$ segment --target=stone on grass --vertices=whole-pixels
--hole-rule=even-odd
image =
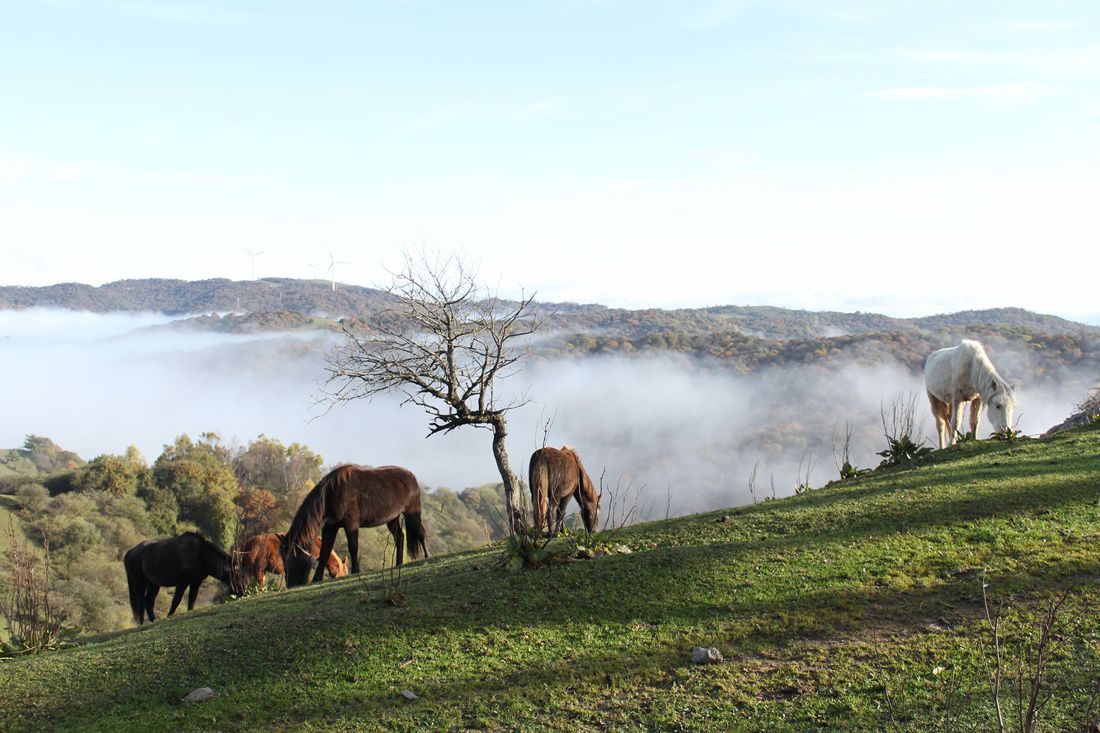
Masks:
[[[707,648],[701,647],[694,647],[691,660],[693,664],[711,664],[723,661],[723,657],[720,651],[714,647]]]
[[[218,696],[210,687],[203,687],[194,690],[187,695],[184,699],[184,702],[195,703],[199,703],[208,701],[213,699]]]
[[[413,692],[409,690],[405,689],[406,690],[402,690],[400,694],[407,700],[414,700],[420,697]]]

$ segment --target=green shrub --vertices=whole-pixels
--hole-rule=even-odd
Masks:
[[[907,434],[896,438],[888,438],[888,448],[876,454],[885,458],[881,466],[890,466],[906,464],[925,457],[932,453],[932,448],[917,444]]]

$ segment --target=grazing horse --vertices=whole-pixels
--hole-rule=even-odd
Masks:
[[[576,452],[566,445],[561,449],[546,447],[536,450],[531,456],[529,466],[529,481],[536,532],[541,532],[545,521],[548,536],[556,536],[563,527],[566,507],[570,498],[575,497],[580,507],[582,519],[587,532],[591,532],[598,527],[599,497]]]
[[[352,574],[359,572],[358,542],[358,528],[386,525],[393,536],[396,548],[396,565],[402,565],[403,559],[401,515],[404,519],[409,554],[415,559],[422,550],[427,557],[426,534],[421,517],[421,494],[418,480],[409,470],[396,466],[368,468],[344,464],[334,469],[321,479],[303,500],[280,547],[284,562],[287,588],[306,583],[313,557],[305,549],[310,547],[319,531],[321,536],[320,559],[328,558],[339,529],[343,527],[347,541]],[[312,582],[321,580],[325,567],[318,563]]]
[[[155,621],[154,604],[161,587],[175,586],[175,591],[168,615],[173,615],[181,601],[185,589],[189,587],[187,610],[192,610],[202,581],[208,576],[213,576],[229,587],[234,594],[243,593],[243,586],[239,573],[235,572],[230,556],[222,549],[198,533],[189,531],[167,539],[142,541],[126,552],[123,560],[127,575],[130,603],[134,619],[141,626],[147,614],[149,622]]]
[[[927,359],[924,367],[927,392],[938,428],[940,449],[953,445],[962,433],[963,411],[966,404],[970,405],[969,423],[970,433],[975,435],[984,406],[988,408],[988,417],[997,432],[1011,427],[1016,401],[1013,389],[997,372],[981,344],[977,341],[963,340],[959,345],[934,351]]]
[[[281,541],[285,537],[285,533],[260,533],[249,538],[239,552],[240,563],[243,569],[245,585],[256,579],[260,588],[264,588],[266,571],[282,576],[285,571],[280,549]],[[335,552],[331,552],[327,564],[327,570],[331,578],[345,577],[348,573],[347,563]],[[315,558],[319,557],[322,539],[318,536],[314,541],[311,555]]]

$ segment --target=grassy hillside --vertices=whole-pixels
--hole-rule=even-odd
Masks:
[[[981,598],[982,577],[1003,617],[1006,665],[1023,655],[1038,608],[1054,591],[1072,587],[1046,685],[1055,695],[1044,711],[1044,730],[1080,730],[1086,691],[1098,672],[1097,570],[1100,560],[1100,430],[1012,444],[988,441],[941,452],[920,468],[886,470],[789,499],[632,527],[619,535],[634,551],[513,574],[494,567],[500,546],[412,564],[401,578],[407,606],[383,606],[379,573],[202,609],[56,653],[0,665],[0,730],[778,730],[938,730],[933,717],[956,682],[969,699],[956,730],[996,730],[986,682],[991,658]],[[693,646],[717,646],[727,661],[702,667],[688,663]],[[199,686],[211,686],[220,697],[198,706],[181,705],[180,698]]]

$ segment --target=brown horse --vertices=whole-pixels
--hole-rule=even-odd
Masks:
[[[233,563],[227,553],[197,532],[185,532],[179,536],[158,540],[144,540],[126,552],[123,560],[127,575],[131,608],[136,622],[141,625],[147,615],[150,622],[154,621],[154,604],[161,587],[175,585],[175,591],[168,615],[173,615],[181,601],[185,588],[189,588],[187,609],[193,609],[200,585],[207,576],[214,576],[230,588],[231,592],[238,595],[244,591],[240,574],[234,572]]]
[[[312,558],[305,548],[310,547],[319,531],[321,535],[320,559],[327,558],[335,541],[338,530],[343,527],[347,541],[352,574],[359,572],[358,531],[360,527],[372,527],[386,524],[394,538],[397,565],[403,564],[401,514],[404,518],[408,551],[413,558],[418,557],[421,550],[427,555],[426,534],[421,518],[421,496],[419,483],[414,475],[405,468],[394,466],[371,468],[343,464],[324,476],[304,499],[281,545],[288,587],[307,583]],[[324,567],[318,563],[312,582],[321,580]]]
[[[285,537],[285,533],[262,533],[251,536],[244,544],[237,556],[242,567],[246,586],[254,579],[261,589],[265,586],[266,572],[283,575],[285,571],[280,549],[281,540]],[[335,578],[345,577],[348,573],[347,563],[335,552],[331,552],[326,566],[330,577]],[[321,545],[321,539],[318,535],[313,542],[312,555],[315,559],[319,557]]]
[[[582,519],[587,532],[591,532],[598,528],[599,497],[576,452],[566,445],[560,449],[547,447],[536,450],[531,457],[529,465],[529,486],[531,493],[535,531],[541,532],[545,523],[548,536],[556,536],[564,526],[565,511],[570,497],[575,497],[580,507]]]

